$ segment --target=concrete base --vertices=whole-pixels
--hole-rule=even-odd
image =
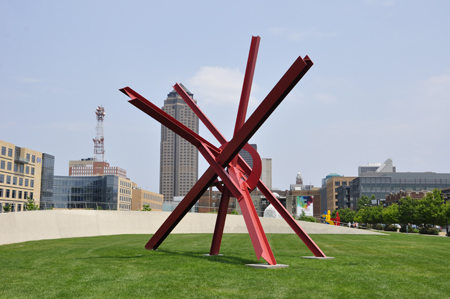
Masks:
[[[270,265],[268,264],[247,264],[245,265],[254,268],[271,269],[284,268],[289,267],[289,265],[283,264]]]
[[[224,254],[213,255],[207,254],[202,254],[205,256],[224,256]]]
[[[336,259],[333,257],[323,257],[307,256],[302,256],[302,258],[313,259]]]

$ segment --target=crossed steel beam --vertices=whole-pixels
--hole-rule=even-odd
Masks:
[[[131,98],[129,102],[195,146],[207,161],[210,166],[144,247],[156,250],[159,246],[210,186],[214,185],[221,191],[222,195],[211,246],[210,255],[219,255],[220,248],[230,196],[234,196],[239,204],[258,260],[262,257],[271,265],[276,265],[276,261],[265,234],[250,196],[250,192],[257,187],[275,208],[316,257],[327,257],[320,249],[260,179],[261,171],[261,160],[257,152],[247,143],[250,139],[300,80],[313,64],[307,55],[303,58],[299,57],[292,65],[249,118],[245,121],[248,104],[256,61],[260,41],[260,37],[252,37],[251,45],[243,85],[233,138],[229,142],[225,138],[178,83],[173,86],[177,92],[189,106],[218,141],[222,145],[218,148],[146,99],[130,88],[126,87],[119,90]],[[248,150],[253,160],[253,169],[245,162],[239,154],[240,149]]]

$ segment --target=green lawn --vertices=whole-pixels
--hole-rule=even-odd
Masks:
[[[170,235],[157,251],[148,251],[143,248],[149,235],[125,235],[38,241],[0,246],[0,298],[126,298],[130,297],[155,298],[450,298],[450,238],[391,233],[387,235],[311,235],[327,256],[336,257],[331,260],[302,259],[301,256],[312,255],[296,235],[279,235],[269,234],[268,238],[278,263],[289,264],[289,268],[275,269],[254,269],[244,265],[257,262],[249,237],[245,234],[224,234],[221,252],[224,256],[206,257],[201,254],[208,253],[212,234]]]

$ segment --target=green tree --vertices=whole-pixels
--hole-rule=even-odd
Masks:
[[[370,205],[370,198],[369,200],[368,196],[362,195],[364,196],[360,196],[362,197],[358,199],[357,206],[357,211],[358,211],[364,207],[369,207]],[[374,196],[373,194],[372,196]]]
[[[32,210],[36,210],[38,209],[38,205],[36,205],[34,200],[29,197],[27,197],[27,201],[26,206],[27,210],[32,211]]]
[[[344,223],[353,222],[356,214],[356,212],[351,210],[350,208],[344,208],[346,209],[341,209],[336,212],[338,212],[341,219],[341,222]]]
[[[398,204],[393,204],[387,207],[388,208],[383,209],[382,216],[383,214],[383,220],[385,224],[388,224],[399,223],[399,213]]]
[[[443,201],[443,197],[440,189],[435,189],[431,192],[428,192],[423,199],[417,201],[415,212],[415,217],[420,224],[442,225],[441,226],[445,225],[445,221]]]
[[[10,212],[11,210],[11,204],[5,204],[3,207],[4,212]]]
[[[364,206],[360,209],[359,209],[354,218],[354,221],[360,223],[369,223],[368,221],[370,213],[369,208],[370,207]]]
[[[383,223],[383,218],[382,214],[383,208],[382,206],[375,206],[367,208],[369,209],[369,214],[367,222],[371,224]]]
[[[152,210],[149,205],[143,205],[143,209],[140,211],[151,211]]]
[[[414,200],[409,196],[405,198],[400,199],[398,207],[398,213],[399,211],[398,219],[399,223],[406,224],[420,224],[416,221],[415,217],[415,213],[417,202],[418,201]]]

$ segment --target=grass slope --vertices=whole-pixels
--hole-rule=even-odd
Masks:
[[[201,255],[208,253],[212,234],[170,235],[157,251],[147,251],[143,247],[150,237],[146,235],[127,235],[36,241],[0,246],[0,298],[122,298],[134,297],[161,298],[450,298],[449,238],[392,233],[386,236],[364,235],[313,235],[312,237],[327,256],[334,256],[335,260],[315,260],[299,258],[311,254],[296,235],[267,235],[278,263],[288,264],[289,268],[267,270],[250,268],[244,264],[257,262],[249,237],[245,234],[224,234],[221,251],[225,256],[209,257]]]

